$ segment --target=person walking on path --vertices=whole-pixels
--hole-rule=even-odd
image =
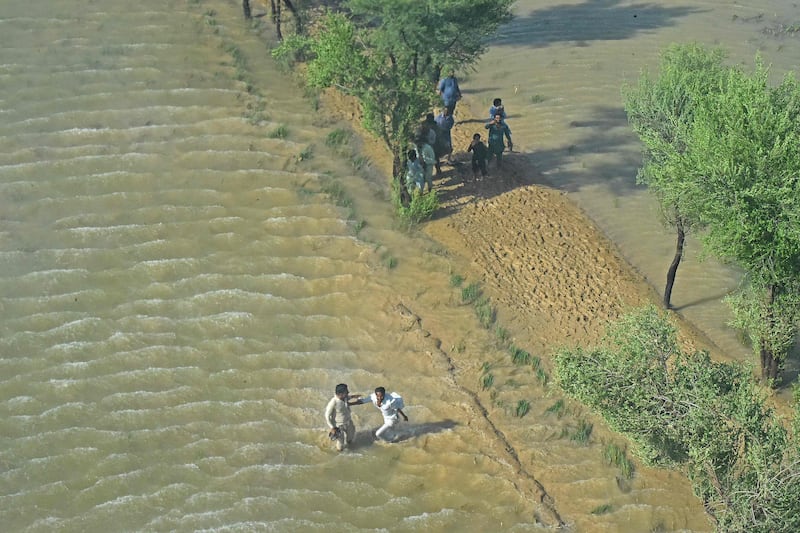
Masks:
[[[440,114],[436,116],[435,121],[440,133],[441,138],[437,138],[435,148],[437,159],[447,155],[448,162],[450,162],[452,151],[453,153],[451,132],[455,122],[453,117],[448,108],[444,108]]]
[[[425,180],[425,174],[416,150],[412,149],[407,152],[407,156],[405,180],[406,189],[410,192],[414,190],[423,191]]]
[[[486,146],[483,142],[479,133],[475,133],[467,151],[472,153],[472,165],[473,179],[477,181],[478,171],[479,169],[481,173],[481,176],[485,179],[488,175],[486,160],[487,160],[488,151]]]
[[[497,159],[497,168],[500,168],[502,164],[502,155],[505,150],[504,137],[508,139],[509,152],[513,149],[513,143],[511,137],[511,133],[510,129],[502,119],[501,114],[496,114],[491,122],[484,126],[488,131],[488,153],[487,162],[491,160],[494,155]]]
[[[408,417],[402,410],[404,403],[402,397],[395,392],[387,394],[384,387],[377,387],[374,392],[369,398],[376,407],[380,410],[383,417],[384,424],[374,433],[376,440],[382,440],[392,442],[382,436],[399,422],[399,417],[402,416],[404,421],[408,423]],[[361,401],[367,401],[366,398]]]
[[[336,447],[338,451],[342,451],[353,442],[356,433],[355,428],[351,415],[350,406],[365,403],[360,394],[350,395],[347,384],[338,384],[335,388],[335,395],[328,403],[325,410],[325,419],[329,429],[329,436],[331,440],[336,442]]]
[[[461,99],[462,95],[456,78],[454,70],[450,70],[448,76],[440,80],[437,86],[437,93],[442,97],[443,105],[449,110],[449,114],[453,115],[457,101]]]
[[[421,161],[422,166],[424,173],[424,180],[428,187],[428,192],[432,191],[433,185],[432,180],[434,168],[437,170],[437,176],[440,171],[437,158],[434,150],[432,146],[426,142],[426,139],[422,138],[418,138],[416,143],[417,147],[417,159]]]

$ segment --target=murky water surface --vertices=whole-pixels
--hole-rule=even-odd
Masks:
[[[239,2],[125,1],[33,3],[11,0],[0,5],[0,427],[0,521],[5,531],[254,530],[535,531],[538,508],[518,491],[515,472],[477,421],[472,397],[453,383],[446,369],[399,326],[394,304],[424,294],[443,303],[437,313],[459,331],[475,326],[471,311],[448,303],[453,261],[430,244],[395,231],[385,201],[344,156],[327,149],[324,141],[337,125],[326,123],[268,59],[263,40],[241,23]],[[759,33],[782,3],[758,9],[708,1],[663,8],[650,4],[519,2],[518,19],[505,30],[481,70],[464,85],[477,98],[505,97],[519,145],[555,185],[570,190],[643,270],[659,267],[671,244],[654,222],[652,207],[632,185],[638,154],[617,98],[619,83],[655,61],[659,48],[672,40],[720,41],[746,60],[759,48],[768,60],[793,67],[795,45]],[[578,531],[710,530],[706,517],[679,476],[645,470],[623,491],[597,451],[559,438],[561,421],[543,419],[532,425],[530,441],[514,446],[541,450],[549,462],[524,465],[560,482],[550,490],[567,521]],[[361,392],[380,384],[404,394],[412,420],[401,443],[387,447],[372,445],[368,433],[380,416],[371,406],[355,408],[359,435],[353,451],[335,455],[325,438],[322,409],[340,380]],[[701,317],[718,313],[705,305],[727,289],[736,276],[708,264],[686,267],[681,275],[706,276],[707,294],[677,285],[674,303]],[[358,215],[331,200],[340,185]],[[611,502],[613,513],[592,516],[590,510]],[[626,247],[641,240],[655,248]],[[744,20],[766,12],[764,21]]]

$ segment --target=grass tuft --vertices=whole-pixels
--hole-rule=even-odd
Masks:
[[[459,287],[463,284],[464,280],[464,277],[458,274],[453,274],[450,278],[450,283],[451,287]]]
[[[510,346],[509,351],[513,363],[517,365],[525,365],[530,363],[531,357],[530,353],[522,349],[515,346]]]
[[[623,478],[630,479],[633,477],[633,464],[627,457],[624,450],[612,443],[606,445],[603,451],[604,458],[607,464],[616,466],[620,471]]]
[[[529,412],[530,406],[530,402],[527,400],[519,400],[514,413],[517,417],[521,418],[525,416]]]
[[[476,282],[470,284],[462,289],[461,293],[462,303],[470,303],[476,300],[481,294],[480,284]]]
[[[496,319],[496,311],[492,306],[488,298],[482,297],[475,302],[475,311],[480,323],[484,328],[489,329],[494,323]]]
[[[566,405],[564,399],[559,399],[551,406],[546,409],[545,413],[555,414],[559,419],[565,414],[566,410]]]
[[[593,427],[593,425],[584,420],[578,422],[578,427],[569,439],[582,445],[586,445],[588,443]]]
[[[271,138],[283,139],[287,138],[289,131],[286,125],[281,124],[274,129],[269,133],[268,132],[268,137]]]
[[[597,515],[606,514],[612,511],[614,507],[610,504],[604,504],[594,508],[591,512],[591,514]]]

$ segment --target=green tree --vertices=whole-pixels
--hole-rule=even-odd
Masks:
[[[739,266],[747,273],[739,296],[729,299],[734,309],[735,323],[746,331],[759,358],[763,378],[777,384],[789,349],[795,340],[800,322],[800,170],[800,85],[789,75],[776,87],[769,87],[767,68],[757,61],[755,70],[751,75],[738,69],[729,69],[724,91],[708,94],[698,105],[688,135],[688,150],[675,163],[690,178],[692,213],[708,228],[703,240],[706,248],[723,260]]]
[[[646,72],[642,73],[636,86],[623,86],[623,96],[628,120],[644,145],[644,162],[637,175],[637,182],[646,185],[658,199],[665,222],[676,230],[676,250],[668,270],[663,299],[664,308],[671,306],[671,295],[677,271],[684,253],[686,236],[696,222],[687,209],[687,191],[690,179],[675,162],[686,154],[688,127],[694,119],[694,111],[698,102],[710,93],[718,93],[723,89],[726,72],[722,62],[726,54],[720,49],[709,50],[697,44],[673,44],[662,53],[659,76],[655,77]]]
[[[703,352],[685,353],[679,347],[674,327],[666,316],[652,306],[630,313],[611,326],[603,344],[593,349],[565,349],[556,354],[556,375],[559,383],[566,392],[599,411],[612,427],[627,434],[636,444],[636,451],[647,463],[678,466],[687,472],[698,496],[702,498],[721,531],[777,533],[800,531],[800,452],[797,431],[789,432],[769,406],[750,369],[742,365],[714,362]],[[796,408],[793,428],[799,428],[800,409]]]

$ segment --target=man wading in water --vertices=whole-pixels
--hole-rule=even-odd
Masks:
[[[338,384],[335,389],[335,395],[328,403],[325,410],[325,416],[326,422],[329,427],[329,437],[336,442],[337,451],[341,451],[352,443],[356,433],[354,424],[351,417],[350,406],[364,403],[369,400],[364,399],[360,399],[361,394],[350,395],[347,384]]]

